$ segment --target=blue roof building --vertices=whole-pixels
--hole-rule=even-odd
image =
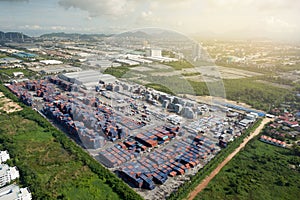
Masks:
[[[34,58],[38,56],[35,54],[23,52],[17,52],[19,53],[15,53],[12,55],[22,58]]]

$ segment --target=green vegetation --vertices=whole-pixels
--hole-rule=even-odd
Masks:
[[[257,78],[245,78],[243,79],[227,79],[223,80],[225,90],[226,98],[236,101],[240,102],[244,102],[248,104],[257,109],[268,111],[273,105],[277,106],[281,103],[287,100],[291,101],[295,101],[294,92],[295,91],[277,87],[269,84],[257,82]],[[219,82],[211,82],[207,83],[203,82],[189,81],[182,79],[178,76],[167,76],[162,78],[161,76],[147,76],[145,80],[152,83],[145,85],[160,91],[163,91],[167,93],[183,94],[184,93],[189,94],[193,94],[201,96],[206,95],[210,95],[214,96],[218,95],[218,91],[209,91],[207,85],[208,83],[211,88],[216,88],[216,90],[222,89],[222,88]]]
[[[126,73],[130,71],[130,68],[125,66],[120,66],[122,67],[110,67],[106,69],[105,68],[104,74],[110,74],[116,77],[117,78],[122,78]]]
[[[266,67],[262,67],[259,65],[264,65],[264,61],[261,61],[261,63],[251,64],[246,65],[242,63],[233,63],[235,62],[228,63],[227,60],[223,59],[224,60],[219,60],[215,63],[216,65],[226,67],[239,69],[246,70],[254,72],[261,73],[266,75],[273,74],[274,72],[278,73],[283,72],[287,72],[300,69],[300,64],[288,65],[283,65],[281,60],[276,62],[271,66]]]
[[[164,57],[175,58],[175,54],[171,51],[162,50],[164,51],[162,51],[162,56]]]
[[[34,72],[28,69],[16,68],[13,68],[9,69],[0,69],[0,74],[2,77],[4,73],[5,75],[3,76],[7,78],[7,76],[11,77],[12,78],[14,77],[13,72],[22,72],[24,75],[24,77],[30,77],[36,75],[36,72]]]
[[[234,100],[240,102],[244,102],[254,107],[255,108],[264,110],[268,111],[271,105],[278,105],[284,101],[285,99],[292,98],[293,94],[293,91],[281,88],[276,87],[268,84],[256,82],[255,78],[246,78],[244,79],[229,79],[223,80],[224,85],[226,93],[226,97],[231,100]],[[203,82],[199,82],[189,81],[194,90],[197,95],[214,95],[209,93],[206,84]],[[214,89],[213,84],[215,83],[209,83]]]
[[[8,56],[5,54],[0,53],[0,58],[4,58]]]
[[[266,200],[283,199],[299,199],[300,193],[300,171],[296,166],[300,164],[300,157],[293,154],[291,150],[278,147],[261,142],[256,138],[248,143],[243,151],[242,151],[228,163],[214,179],[209,183],[208,187],[201,192],[195,199],[240,199],[262,199]]]
[[[260,119],[250,128],[246,130],[244,134],[238,138],[233,142],[229,143],[227,147],[220,152],[206,165],[200,170],[199,170],[197,174],[191,177],[191,180],[184,183],[179,187],[177,191],[172,193],[167,199],[172,200],[185,199],[194,188],[207,176],[228,156],[230,154],[243,142],[244,138],[245,138],[259,126],[262,120]]]
[[[182,73],[183,76],[197,76],[202,74],[199,72],[185,72],[187,73]]]
[[[156,89],[154,90],[160,91],[165,93],[174,95],[174,94],[171,89],[167,87],[160,84],[150,83],[148,84],[147,84],[144,86],[151,88]]]
[[[267,84],[259,83],[253,80],[249,79],[245,79],[239,80],[230,79],[224,81],[226,92],[227,98],[238,101],[244,102],[256,108],[261,109],[267,111],[272,104],[277,105],[284,101],[285,97],[292,94],[292,92],[285,89],[280,88]]]
[[[225,67],[238,69],[245,70],[258,73],[266,74],[273,73],[275,68],[271,67],[262,68],[256,65],[250,66],[244,64],[234,63],[235,62],[228,63],[227,60],[220,60],[215,62],[215,64],[219,66]]]
[[[300,68],[300,64],[288,65],[283,65],[280,63],[278,63],[276,67],[275,67],[277,72],[287,72],[295,70],[299,70]]]
[[[181,70],[187,68],[194,68],[194,66],[192,64],[185,60],[180,60],[178,61],[170,62],[164,63],[164,64],[169,66],[173,68],[175,70]]]
[[[194,91],[189,82],[180,76],[176,75],[172,76],[146,76],[144,79],[145,81],[150,82],[150,83],[155,85],[155,89],[162,91],[166,89],[164,88],[169,88],[167,89],[173,92],[171,93],[178,94],[194,94]],[[162,85],[163,87],[163,88],[161,87]]]
[[[21,186],[28,186],[32,192],[34,199],[93,199],[141,199],[141,197],[137,194],[127,185],[108,170],[101,165],[79,146],[74,143],[71,139],[51,125],[48,121],[30,108],[20,103],[23,108],[22,111],[14,113],[8,115],[4,114],[0,114],[0,149],[7,149],[12,157],[11,164],[16,165],[20,171],[21,177],[19,181]],[[18,99],[12,94],[2,85],[0,85],[0,91],[4,93],[7,97],[15,101]]]
[[[293,86],[295,86],[295,83],[292,81],[291,80],[282,78],[282,77],[270,75],[265,75],[257,77],[259,80],[267,81],[273,83],[284,85]]]

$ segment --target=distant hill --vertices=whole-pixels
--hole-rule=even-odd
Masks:
[[[84,40],[98,39],[103,37],[107,37],[110,35],[100,34],[86,34],[72,33],[68,33],[61,32],[57,33],[54,33],[44,34],[39,37],[44,38],[49,38],[66,39],[70,39],[77,40],[75,39]]]
[[[116,35],[116,37],[128,37],[136,38],[155,39],[186,39],[186,36],[177,32],[170,31],[157,29],[145,29],[141,31],[136,31],[126,32]]]
[[[22,33],[18,32],[5,32],[7,33],[0,31],[0,41],[23,41],[30,38],[30,37]]]
[[[142,31],[137,31],[135,32],[124,32],[116,35],[116,37],[128,37],[143,38],[149,38],[152,36]]]

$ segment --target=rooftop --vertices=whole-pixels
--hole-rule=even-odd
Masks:
[[[14,200],[19,199],[26,200],[30,200],[32,199],[30,191],[29,192],[28,188],[19,188],[19,186],[12,184],[13,185],[9,185],[0,189],[0,199],[3,200]]]

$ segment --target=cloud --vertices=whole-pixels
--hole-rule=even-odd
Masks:
[[[215,32],[228,32],[238,30],[242,30],[246,32],[252,30],[264,31],[265,30],[278,32],[279,29],[285,29],[291,31],[295,30],[295,24],[299,24],[294,20],[299,18],[298,10],[300,10],[300,0],[212,0],[208,1],[190,0],[103,0],[59,0],[59,5],[67,9],[73,8],[85,11],[89,14],[88,20],[96,19],[92,21],[103,20],[116,26],[120,29],[125,29],[154,26],[159,27],[164,27],[170,29],[176,29],[180,31],[195,32],[204,30],[204,29]],[[276,19],[272,25],[268,16],[272,16]]]
[[[44,30],[42,29],[44,28],[39,25],[22,25],[24,26],[19,26],[20,29],[24,29],[27,30],[25,29],[30,30]]]
[[[39,4],[31,0],[0,0],[0,4],[7,6],[8,2],[19,2],[21,6],[9,6],[10,9],[20,9],[20,17],[8,18],[12,22],[17,21],[20,26],[24,29],[41,30],[61,30],[69,31],[71,26],[78,31],[107,31],[116,32],[125,31],[131,29],[146,27],[161,27],[186,33],[209,32],[223,34],[229,34],[240,31],[241,34],[255,35],[261,33],[272,36],[273,33],[282,34],[283,38],[285,33],[300,33],[300,29],[298,20],[300,17],[300,0],[208,0],[117,0],[65,0],[47,1],[43,1]],[[41,6],[46,11],[45,16],[40,18],[32,17],[37,15],[31,15],[32,6],[35,8]],[[25,1],[28,1],[29,6],[22,8]],[[1,27],[8,26],[5,22],[3,18]],[[44,24],[42,28],[33,24]],[[6,13],[1,16],[9,14],[6,8]],[[52,2],[58,2],[55,6]],[[53,9],[53,13],[47,11]],[[29,24],[27,27],[23,24]]]
[[[59,26],[49,26],[33,25],[24,25],[17,27],[22,30],[31,30],[35,31],[40,30],[46,30],[59,31],[74,30],[74,28],[73,27]]]
[[[94,17],[103,16],[107,15],[111,17],[112,16],[118,18],[122,18],[136,12],[140,14],[144,13],[152,12],[151,9],[163,7],[167,10],[172,10],[177,7],[179,8],[188,3],[192,0],[166,0],[162,1],[156,0],[142,0],[144,1],[138,0],[84,0],[86,1],[78,0],[59,0],[59,5],[67,9],[73,8],[77,8],[88,12],[90,16]],[[148,10],[144,11],[143,12],[140,8],[143,7]]]
[[[59,5],[67,9],[73,8],[77,8],[88,12],[91,17],[101,16],[105,16],[105,15],[117,17],[122,17],[122,15],[133,12],[135,8],[138,1],[139,0],[84,0],[86,1],[78,0],[59,0]]]
[[[283,20],[273,16],[269,16],[264,19],[264,20],[266,24],[266,29],[271,30],[273,30],[277,32],[292,32],[296,30],[297,26],[294,24],[289,23]]]
[[[219,9],[220,8],[227,10],[234,10],[238,9],[247,10],[256,10],[262,12],[273,12],[287,10],[291,9],[295,9],[299,10],[300,6],[300,2],[297,0],[241,0],[243,1],[237,0],[209,0],[209,5],[213,8]]]

